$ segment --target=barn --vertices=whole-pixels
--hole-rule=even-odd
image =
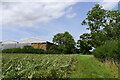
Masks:
[[[31,38],[27,39],[24,40],[20,41],[19,40],[19,45],[22,47],[28,45],[30,45],[34,48],[38,48],[42,49],[47,50],[49,49],[52,44],[53,46],[53,43],[46,41],[35,38]]]
[[[32,46],[34,48],[38,48],[46,50],[50,50],[48,49],[52,46],[50,45],[53,45],[53,43],[46,41],[35,38],[27,38],[29,39],[25,39],[20,41],[6,41],[2,42],[2,49],[6,49],[15,48],[23,48],[25,46]]]

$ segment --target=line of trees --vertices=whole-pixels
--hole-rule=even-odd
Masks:
[[[109,58],[118,59],[120,56],[119,48],[120,35],[120,12],[117,10],[111,10],[113,11],[103,9],[99,4],[96,4],[89,12],[88,10],[87,17],[82,22],[81,24],[83,25],[87,25],[88,26],[87,30],[90,30],[90,33],[85,33],[81,35],[80,34],[80,38],[77,42],[77,47],[76,49],[76,44],[71,34],[67,32],[63,33],[59,33],[54,36],[53,41],[57,46],[56,47],[58,48],[52,48],[52,50],[56,50],[61,52],[62,53],[67,53],[65,54],[74,53],[91,54],[92,54],[96,55],[94,56],[101,59]],[[91,53],[91,50],[94,48],[93,52]]]

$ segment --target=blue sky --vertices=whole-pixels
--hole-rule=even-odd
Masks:
[[[55,3],[44,3],[40,2],[34,3],[21,3],[15,2],[17,3],[8,2],[10,3],[4,2],[2,5],[2,26],[0,29],[2,32],[2,38],[0,38],[1,41],[12,40],[16,40],[18,41],[22,39],[31,38],[39,38],[42,40],[52,41],[52,37],[53,38],[55,34],[60,33],[67,31],[73,36],[76,41],[78,40],[80,35],[86,32],[90,32],[85,28],[88,26],[82,26],[81,23],[86,17],[87,12],[96,4],[98,3],[102,5],[105,9],[114,10],[118,10],[118,6],[116,3],[110,2],[105,3],[99,2],[79,2]]]

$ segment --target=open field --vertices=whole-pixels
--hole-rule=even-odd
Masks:
[[[117,67],[109,64],[103,63],[102,63],[96,59],[92,56],[81,56],[78,54],[67,54],[69,55],[61,54],[3,54],[2,57],[2,78],[117,78],[118,76],[118,71]]]

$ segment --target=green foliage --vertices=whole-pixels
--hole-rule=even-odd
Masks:
[[[44,54],[46,52],[42,49],[37,49],[33,48],[30,46],[25,46],[22,48],[16,48],[8,49],[4,49],[3,48],[2,53],[26,53],[39,54]]]
[[[45,51],[45,54],[59,54],[59,53],[53,50],[49,50]]]
[[[61,53],[58,49],[56,45],[55,45],[51,46],[52,47],[48,50],[46,50],[35,48],[34,48],[31,46],[25,46],[22,48],[16,48],[8,49],[4,49],[3,48],[2,53],[25,53],[38,54],[61,54]]]
[[[84,34],[80,36],[80,40],[78,40],[77,45],[77,46],[80,50],[81,53],[86,54],[90,54],[90,50],[92,49],[92,43],[91,34],[88,33],[84,33]]]
[[[38,78],[48,79],[52,78],[50,79],[55,80],[53,79],[57,80],[54,78],[66,78],[71,77],[68,75],[72,72],[73,72],[74,67],[72,66],[74,66],[76,62],[75,55],[62,55],[56,54],[58,55],[52,54],[53,55],[47,54],[39,54],[41,55],[35,54],[11,54],[13,55],[9,54],[3,54],[2,59],[2,78],[8,79],[9,78],[22,78],[20,79],[25,78],[25,79]]]
[[[119,57],[120,59],[120,54],[118,46],[118,40],[113,40],[115,41],[106,41],[104,45],[102,45],[94,50],[93,53],[94,56],[99,59],[104,61],[105,59],[110,58],[108,59],[113,59],[117,61],[118,61]]]
[[[91,32],[92,39],[91,37],[92,41],[93,48],[94,46],[95,48],[103,44],[104,44],[105,41],[109,39],[107,37],[103,30],[95,32]]]
[[[53,41],[57,46],[58,44],[57,50],[58,50],[62,53],[69,54],[74,53],[75,49],[75,42],[71,34],[68,33],[70,32],[66,32],[62,33],[59,33],[54,36]]]
[[[90,27],[86,28],[91,31],[91,35],[92,45],[95,49],[96,48],[93,52],[93,53],[95,56],[96,57],[102,60],[105,60],[107,58],[113,59],[117,61],[120,61],[118,60],[120,56],[120,55],[118,47],[118,41],[120,41],[119,39],[120,37],[120,12],[117,10],[111,10],[113,11],[103,9],[102,6],[101,6],[98,4],[96,4],[95,7],[91,8],[93,9],[91,10],[87,13],[87,17],[84,21],[83,19],[82,25],[87,25]],[[84,47],[83,49],[85,49]]]
[[[93,32],[95,32],[99,30],[100,30],[101,26],[105,25],[103,24],[105,21],[106,14],[106,10],[102,9],[102,8],[103,7],[98,4],[96,4],[95,7],[91,8],[93,9],[91,10],[87,13],[87,17],[84,21],[83,19],[82,25],[87,25],[90,27],[88,29]]]
[[[103,43],[107,40],[114,40],[119,38],[120,37],[119,33],[120,35],[120,12],[116,10],[114,10],[112,11],[103,9],[102,6],[101,6],[98,4],[96,4],[95,7],[91,8],[93,9],[91,10],[87,13],[87,17],[84,21],[83,19],[82,25],[86,25],[90,26],[86,29],[89,29],[91,31],[93,43],[94,43],[94,47],[96,48],[103,44],[105,44]]]
[[[53,45],[49,48],[48,53],[49,51],[57,54],[61,54],[61,50],[60,50],[59,46],[55,45]]]
[[[25,49],[30,50],[28,49],[33,49],[33,47],[31,46],[24,46],[23,49]]]
[[[20,53],[24,51],[20,48],[13,48],[11,49],[4,49],[3,48],[2,53],[18,53],[19,52]]]

